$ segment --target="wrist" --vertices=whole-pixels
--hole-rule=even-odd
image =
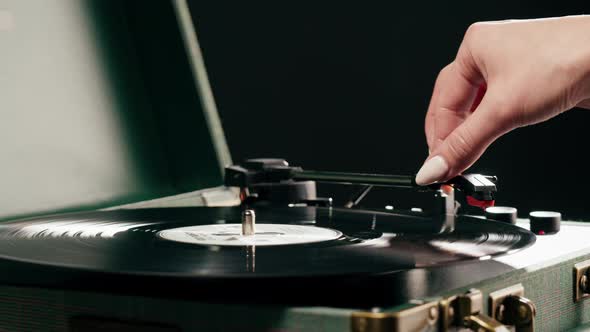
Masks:
[[[582,76],[581,75],[579,94],[578,98],[580,101],[590,98],[590,35],[586,32],[590,31],[590,15],[577,16],[581,21],[577,31],[581,32],[581,39],[579,44],[579,49],[580,53],[578,58],[578,62],[577,66],[581,72]]]
[[[587,47],[583,61],[582,68],[583,68],[583,72],[581,93],[582,97],[579,99],[583,100],[586,100],[590,98],[590,47]]]

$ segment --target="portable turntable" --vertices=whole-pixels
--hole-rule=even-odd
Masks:
[[[494,206],[495,197],[501,197],[501,182],[493,176],[469,173],[430,187],[417,187],[411,175],[364,174],[306,170],[281,159],[252,159],[232,164],[212,97],[191,16],[185,1],[138,3],[113,1],[37,4],[10,1],[0,13],[0,33],[6,32],[7,52],[0,65],[10,80],[0,80],[0,90],[13,92],[11,98],[2,98],[1,132],[11,138],[0,141],[4,151],[0,235],[0,328],[9,331],[357,331],[533,331],[581,330],[589,324],[590,270],[589,224],[562,220],[559,213],[544,211],[533,212],[528,219],[518,219],[516,208]],[[391,201],[409,192],[421,194],[427,202],[414,209],[364,208],[361,203],[377,186],[391,191]],[[340,205],[317,195],[317,187],[327,182],[342,184],[356,190],[348,202]],[[63,35],[50,46],[38,42],[38,36]],[[24,55],[41,50],[45,56],[23,61]]]

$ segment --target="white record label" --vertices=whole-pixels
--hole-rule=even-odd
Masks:
[[[267,246],[286,245],[314,243],[334,240],[342,236],[341,232],[332,229],[310,226],[282,224],[256,224],[256,230],[254,235],[245,236],[241,235],[242,224],[211,224],[206,225],[183,227],[160,231],[158,235],[165,239],[180,242],[212,246]]]

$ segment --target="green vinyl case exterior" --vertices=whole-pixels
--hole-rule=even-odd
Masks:
[[[84,292],[58,289],[43,289],[2,285],[0,289],[0,329],[11,331],[150,331],[158,332],[189,331],[310,332],[337,332],[404,331],[395,328],[387,329],[360,329],[353,325],[352,317],[355,312],[361,312],[367,309],[353,308],[266,306],[255,306],[244,304],[202,303],[194,301],[113,294]],[[443,293],[438,298],[416,299],[436,302],[448,296],[461,293],[473,287],[480,289],[486,298],[491,291],[517,284],[524,285],[525,296],[537,304],[537,315],[535,319],[535,331],[583,331],[590,328],[584,324],[590,323],[590,302],[585,301],[574,303],[571,284],[572,276],[572,267],[576,262],[590,258],[590,249],[573,259],[568,259],[525,269],[519,269],[494,278]],[[415,305],[410,304],[389,308],[380,308],[380,312],[389,313],[399,312]],[[443,331],[438,323],[428,328],[410,331]]]

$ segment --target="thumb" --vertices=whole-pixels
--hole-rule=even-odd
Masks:
[[[459,174],[473,164],[483,153],[491,143],[514,127],[514,122],[505,115],[510,113],[499,107],[491,91],[488,90],[478,107],[465,121],[455,128],[431,154],[417,174],[415,180],[418,185],[426,185],[447,180]]]

